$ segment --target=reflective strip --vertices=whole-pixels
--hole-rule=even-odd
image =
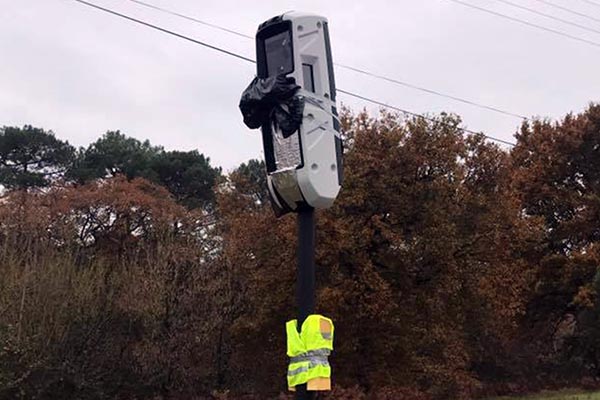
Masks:
[[[289,370],[288,376],[292,376],[309,370],[318,366],[331,367],[328,361],[328,357],[331,352],[329,349],[318,349],[316,350],[312,350],[295,357],[290,357],[290,369],[295,363],[305,362],[309,362],[308,366],[303,366],[293,370]]]
[[[309,361],[309,368],[313,368],[320,365],[324,366],[329,367],[329,363],[327,359],[328,358],[314,358]]]
[[[316,357],[309,360],[302,360],[304,361],[308,361],[308,367],[301,367],[297,368],[297,369],[306,368],[313,368],[317,366],[318,365],[323,365],[327,367],[329,367],[329,359],[320,357]],[[293,363],[290,363],[290,369],[293,365]],[[296,371],[297,370],[295,369],[292,371]]]
[[[304,372],[308,372],[309,367],[307,366],[303,366],[293,370],[288,370],[288,376],[294,376],[300,374]]]
[[[294,357],[290,357],[290,364],[293,363],[305,361],[310,361],[315,358],[327,358],[331,353],[332,352],[328,349],[319,349],[315,350],[311,350]]]

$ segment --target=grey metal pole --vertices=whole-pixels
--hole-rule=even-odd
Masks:
[[[312,207],[299,210],[297,217],[298,233],[298,256],[297,279],[297,300],[299,313],[298,316],[298,332],[300,332],[302,324],[308,316],[314,313],[315,303],[315,212]],[[316,398],[316,392],[307,391],[306,384],[296,386],[296,400],[312,400]]]

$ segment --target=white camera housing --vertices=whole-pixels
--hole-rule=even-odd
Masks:
[[[256,35],[258,79],[283,74],[287,77],[292,77],[301,88],[299,94],[304,97],[305,104],[302,123],[298,131],[286,138],[276,126],[262,126],[263,140],[267,170],[269,191],[274,208],[280,215],[306,206],[321,209],[330,207],[339,193],[343,176],[342,161],[342,144],[336,102],[336,92],[327,19],[321,16],[297,12],[289,12],[261,24]]]

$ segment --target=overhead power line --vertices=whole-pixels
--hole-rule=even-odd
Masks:
[[[569,13],[585,18],[598,22],[600,22],[600,19],[598,18],[593,17],[583,13],[575,11],[571,9],[546,0],[534,0],[540,3],[545,4],[551,7],[562,10]]]
[[[588,44],[596,47],[600,47],[600,43],[560,31],[549,28],[524,20],[504,14],[485,8],[478,6],[459,0],[447,0],[471,8],[509,20],[538,29],[558,35],[569,38],[573,40]],[[535,0],[538,1],[543,1],[541,0]]]
[[[379,106],[397,111],[403,113],[403,114],[421,118],[428,121],[442,124],[448,126],[449,124],[440,121],[422,114],[417,113],[405,110],[400,108],[380,101],[338,88],[337,91],[344,94]],[[515,146],[516,144],[508,141],[487,135],[483,134],[482,132],[478,132],[465,128],[458,127],[459,130],[466,132],[477,135],[483,135],[485,138],[511,146]]]
[[[409,83],[401,81],[381,75],[373,73],[343,64],[335,63],[336,66],[343,68],[366,75],[390,82],[399,85],[407,87],[431,94],[450,99],[467,104],[498,113],[519,118],[525,120],[529,119],[526,116],[503,110],[496,107],[487,105],[451,95],[446,94]]]
[[[445,93],[386,76],[348,65],[338,63],[334,63],[335,66],[391,83],[423,92],[433,95],[449,99],[476,107],[505,115],[527,120],[527,117],[519,114],[504,110],[499,108]],[[133,3],[171,15],[175,16],[223,31],[242,37],[249,39],[254,39],[254,37],[241,32],[237,31],[183,14],[161,7],[156,6],[147,2],[140,0],[126,0]]]
[[[591,0],[580,0],[582,1],[589,4],[599,7],[600,7],[600,3],[595,2]]]
[[[256,61],[228,50],[203,42],[161,27],[141,20],[95,4],[84,0],[72,0],[76,2],[130,21],[185,40],[236,58],[252,63],[256,63]],[[337,91],[351,97],[403,113],[403,114],[413,116],[452,127],[451,125],[419,113],[408,111],[395,106],[389,105],[381,101],[338,88]],[[511,146],[517,145],[511,142],[461,127],[454,127],[462,131],[483,136],[488,139]]]
[[[165,13],[181,18],[200,24],[216,29],[236,35],[244,38],[253,39],[253,37],[249,35],[230,29],[211,23],[183,14],[174,11],[169,9],[164,8],[139,0],[127,0],[129,1],[145,7],[149,8]]]
[[[232,52],[189,37],[161,27],[126,15],[107,8],[102,7],[93,3],[88,2],[84,0],[73,0],[77,2],[102,11],[128,20],[154,29],[166,33],[211,49],[223,53],[246,61],[255,62],[254,60]]]
[[[594,29],[587,26],[583,25],[567,20],[548,14],[539,11],[535,9],[523,6],[512,2],[507,0],[495,0],[508,5],[517,8],[554,20],[573,26],[577,27],[581,29],[600,34],[600,30]]]

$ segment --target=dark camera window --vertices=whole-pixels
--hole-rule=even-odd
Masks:
[[[314,75],[313,66],[309,64],[302,64],[303,78],[304,85],[303,85],[305,90],[310,91],[314,93],[315,92]]]
[[[267,70],[268,76],[271,76],[283,74],[287,74],[293,72],[293,57],[292,44],[289,31],[286,31],[265,39],[265,49],[267,61]]]

